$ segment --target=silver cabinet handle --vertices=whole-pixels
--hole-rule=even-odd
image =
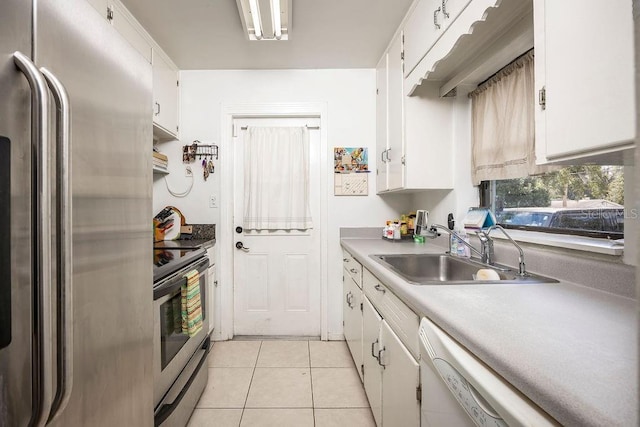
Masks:
[[[348,258],[343,258],[343,262],[345,263],[349,263],[350,261],[350,259]]]
[[[441,11],[441,7],[438,7],[435,11],[434,9],[433,19],[434,25],[436,29],[440,29],[441,27],[439,23],[437,21],[437,14]]]
[[[378,360],[378,364],[384,368],[387,366],[383,363],[382,362],[382,353],[386,351],[386,347],[384,347],[378,351],[378,355],[377,360]]]
[[[378,291],[384,293],[382,294],[386,293],[386,290],[382,285],[378,284],[374,286],[374,289]]]
[[[157,108],[157,110],[154,115],[157,116],[161,113],[160,112],[161,107],[159,103],[157,102],[154,103]]]
[[[356,274],[360,271],[356,270],[358,269],[352,268],[350,270],[351,273]]]
[[[444,18],[448,19],[450,16],[446,9],[446,4],[448,0],[442,0],[442,11]]]
[[[385,153],[386,161],[389,162],[391,161],[391,159],[389,154],[391,150],[391,148],[390,148],[386,150],[385,149]]]
[[[33,264],[34,274],[34,292],[36,296],[34,307],[36,321],[33,326],[34,339],[32,374],[39,387],[34,391],[37,395],[34,401],[33,416],[32,421],[34,425],[44,426],[48,418],[52,402],[53,388],[52,337],[51,286],[51,193],[49,183],[49,129],[48,125],[49,109],[49,95],[46,82],[30,58],[20,52],[15,52],[13,56],[15,64],[25,76],[31,89],[31,148],[35,162],[32,166],[34,187],[32,191],[32,200],[34,215],[33,231],[35,238],[35,247]]]
[[[65,408],[69,400],[73,384],[73,324],[72,261],[72,227],[71,214],[72,210],[71,185],[71,112],[69,96],[64,86],[55,75],[45,68],[40,69],[53,95],[57,110],[56,119],[56,185],[57,193],[56,214],[57,222],[56,226],[57,242],[57,292],[58,296],[57,305],[58,320],[56,325],[58,354],[57,391],[53,400],[49,422],[55,419]]]
[[[376,341],[371,343],[371,355],[376,359],[378,359],[378,357],[375,353],[375,349],[374,351],[375,345],[379,343],[379,341],[377,338]]]
[[[353,295],[352,294],[350,290],[346,295],[346,301],[347,305],[351,308],[353,308],[352,304],[351,303],[352,299],[351,299]]]

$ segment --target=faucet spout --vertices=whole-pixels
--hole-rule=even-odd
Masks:
[[[488,237],[489,233],[494,229],[499,229],[505,236],[517,249],[519,253],[518,261],[519,261],[519,276],[527,276],[525,261],[524,260],[524,252],[518,243],[515,242],[502,226],[497,224],[488,228],[484,233]]]

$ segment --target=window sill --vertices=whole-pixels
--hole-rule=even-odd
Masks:
[[[547,233],[531,231],[515,230],[506,230],[515,241],[550,247],[562,248],[602,254],[614,256],[619,256],[623,255],[624,249],[624,240],[619,240],[597,239],[588,237]],[[506,237],[500,233],[495,231],[490,235],[494,239],[506,239]]]

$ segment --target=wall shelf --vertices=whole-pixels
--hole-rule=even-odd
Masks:
[[[165,175],[169,174],[169,171],[165,169],[154,166],[153,169],[153,174],[156,175]]]

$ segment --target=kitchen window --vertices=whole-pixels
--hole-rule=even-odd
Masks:
[[[481,205],[490,207],[495,214],[499,224],[506,228],[550,233],[576,235],[616,240],[624,238],[624,226],[625,220],[637,218],[637,210],[624,208],[624,166],[614,166],[582,165],[584,166],[569,166],[539,175],[523,178],[488,181],[483,181],[480,186]]]

